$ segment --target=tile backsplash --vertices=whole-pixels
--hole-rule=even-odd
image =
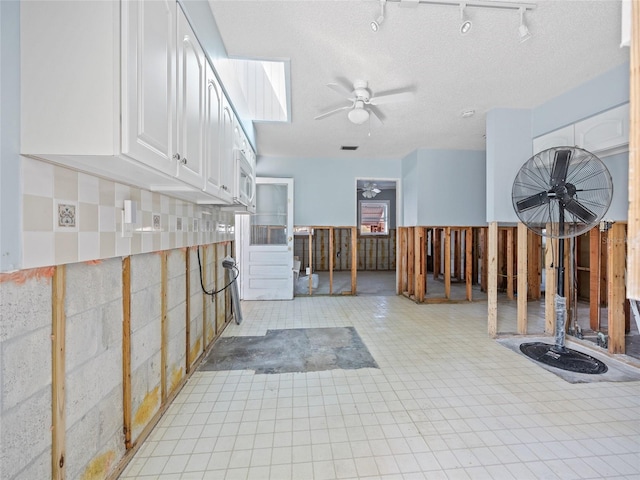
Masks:
[[[22,157],[22,202],[23,268],[30,268],[123,256],[201,244],[233,240],[234,213],[221,211],[218,207],[198,205],[164,195],[100,178],[27,157]],[[122,236],[122,221],[125,199],[135,202],[137,223],[131,225],[131,236]]]

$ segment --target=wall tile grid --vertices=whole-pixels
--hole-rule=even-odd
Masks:
[[[22,193],[23,269],[108,258],[224,241],[233,240],[234,216],[232,212],[224,212],[214,206],[203,206],[153,192],[107,180],[27,157],[22,157]],[[122,217],[125,199],[136,202],[136,222],[130,237],[122,235]]]

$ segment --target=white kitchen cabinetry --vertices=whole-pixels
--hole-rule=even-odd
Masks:
[[[22,96],[21,153],[131,185],[168,194],[198,203],[230,204],[234,195],[233,129],[234,115],[218,83],[213,99],[207,80],[215,80],[212,70],[207,74],[207,60],[183,13],[174,0],[153,1],[51,2],[21,2],[21,92]],[[207,108],[215,110],[209,117]]]
[[[204,164],[204,113],[206,88],[205,83],[205,68],[206,62],[204,54],[184,14],[178,9],[177,29],[178,33],[177,56],[178,73],[177,88],[177,146],[176,161],[177,168],[176,177],[200,189],[204,189],[205,183]]]
[[[223,97],[221,136],[220,161],[220,188],[230,203],[235,195],[234,187],[234,113],[225,97]]]
[[[169,0],[150,2],[122,2],[122,63],[123,67],[122,98],[122,153],[147,165],[158,171],[173,175],[176,169],[176,161],[173,157],[176,151],[175,105],[176,79],[176,2]]]
[[[205,68],[206,76],[205,119],[204,124],[204,156],[206,164],[206,174],[205,191],[216,197],[221,198],[225,197],[226,193],[221,188],[220,174],[221,158],[221,117],[223,93],[211,66],[207,63]]]
[[[574,135],[574,125],[569,125],[569,126],[556,130],[536,138],[533,141],[533,153],[536,154],[542,151],[553,147],[564,146],[575,146]]]
[[[628,150],[630,116],[629,103],[612,109],[579,122],[575,123],[575,136],[577,145],[593,153],[603,155],[608,155]]]

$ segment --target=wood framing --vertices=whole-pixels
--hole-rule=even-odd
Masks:
[[[482,292],[487,292],[488,290],[488,228],[483,226],[480,230],[479,234],[481,246],[481,279],[480,283]]]
[[[541,263],[542,265],[541,252],[542,240],[541,236],[536,234],[533,231],[527,230],[528,254],[528,296],[530,300],[539,300],[541,297]]]
[[[160,366],[161,382],[161,404],[165,403],[168,395],[167,388],[167,358],[168,354],[167,350],[168,332],[168,321],[167,314],[168,310],[167,303],[168,275],[167,269],[168,267],[168,252],[164,250],[161,254],[161,362]]]
[[[507,296],[510,300],[514,300],[514,232],[513,228],[508,228],[506,231],[506,266],[507,286],[506,290]]]
[[[610,353],[621,354],[625,353],[625,264],[626,232],[625,223],[615,222],[609,232],[607,247],[608,255],[607,271],[608,285],[608,348]]]
[[[190,289],[191,285],[190,278],[190,256],[192,247],[185,250],[185,270],[186,274],[185,283],[185,294],[186,298],[185,313],[186,317],[185,328],[186,332],[185,345],[186,350],[185,355],[186,362],[185,369],[186,374],[189,374],[191,370],[190,351],[191,341],[190,337],[191,333],[191,320],[190,315],[191,311],[190,306]]]
[[[408,227],[407,232],[407,247],[408,251],[407,258],[407,288],[406,292],[409,297],[414,295],[415,289],[415,238],[415,227]]]
[[[440,274],[441,266],[441,229],[435,228],[433,230],[433,251],[432,255],[433,261],[433,278],[438,279]]]
[[[401,294],[405,291],[406,281],[406,227],[398,227],[397,232],[398,243],[396,269],[396,276],[397,282],[396,293]]]
[[[449,299],[451,295],[451,228],[447,226],[444,230],[444,282],[445,298]]]
[[[308,282],[308,294],[312,296],[313,290],[312,284],[313,262],[313,237],[312,233],[313,229],[309,227],[308,242],[308,249],[309,261],[308,265],[309,269]]]
[[[66,450],[66,406],[65,401],[66,397],[65,390],[65,340],[66,330],[65,297],[66,269],[65,265],[59,265],[54,268],[52,283],[52,396],[52,443],[51,447],[52,465],[52,479],[61,480],[66,477],[66,464],[65,460]]]
[[[474,256],[473,252],[474,242],[473,228],[469,227],[470,228],[465,229],[465,257],[464,255],[465,262],[465,266],[464,270],[466,290],[466,300],[472,301],[472,292],[473,264]]]
[[[556,290],[556,272],[554,255],[557,250],[557,240],[547,237],[545,245],[545,333],[553,334],[555,330],[555,313],[554,302]]]
[[[488,265],[487,279],[488,293],[487,303],[488,315],[488,332],[491,337],[497,336],[497,291],[498,269],[498,227],[497,222],[490,222],[487,233],[488,247],[488,257],[487,261]]]
[[[517,230],[517,334],[527,334],[527,310],[528,288],[527,282],[528,278],[528,259],[527,257],[528,247],[527,243],[528,231],[524,223],[518,223]]]
[[[419,303],[424,302],[426,289],[426,247],[425,243],[426,237],[426,231],[425,227],[414,227],[414,251],[415,266],[414,270],[415,274],[415,286],[414,291],[415,301]]]
[[[122,335],[122,364],[123,398],[123,430],[125,447],[128,451],[132,446],[132,414],[131,377],[131,264],[131,257],[127,256],[122,259],[122,296],[123,312]]]
[[[453,240],[454,261],[453,264],[453,275],[456,280],[461,280],[461,242],[462,230],[456,229],[452,230]]]
[[[357,290],[357,273],[358,259],[357,236],[357,227],[351,227],[351,247],[352,251],[351,276],[351,294],[356,296]]]
[[[600,231],[598,225],[590,230],[589,237],[589,245],[590,249],[589,262],[589,294],[590,316],[590,327],[592,331],[600,331],[600,287],[599,283],[600,277]]]
[[[329,287],[329,294],[332,295],[333,293],[333,281],[334,259],[335,255],[334,250],[334,230],[332,226],[329,229]]]
[[[629,182],[628,186],[629,198],[628,220],[627,285],[627,294],[630,299],[640,300],[640,26],[640,2],[636,0],[631,2],[631,16],[630,69],[630,104],[629,157]]]

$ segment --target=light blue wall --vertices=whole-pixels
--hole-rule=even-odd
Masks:
[[[401,160],[402,180],[402,186],[403,218],[399,225],[402,226],[418,226],[418,190],[419,186],[418,177],[418,167],[417,163],[418,155],[417,151],[414,151]]]
[[[19,153],[20,131],[20,5],[20,1],[4,0],[0,3],[0,99],[1,104],[0,129],[0,272],[19,269],[21,265],[21,221],[20,162]]]
[[[484,151],[456,150],[419,149],[418,154],[417,167],[418,215],[417,224],[427,226],[478,226],[485,225],[486,211],[485,207],[486,189],[486,155]]]
[[[628,218],[628,153],[623,153],[602,158],[603,163],[606,165],[611,175],[613,184],[613,198],[609,209],[603,219],[615,221],[626,221]]]
[[[376,159],[310,159],[267,157],[260,157],[257,162],[257,177],[289,177],[294,179],[294,224],[301,226],[309,225],[326,226],[357,226],[356,178],[374,178],[401,179],[400,162],[396,160]]]
[[[558,96],[532,110],[532,134],[534,138],[541,135],[625,103],[629,102],[629,63],[627,62],[584,83],[578,87]]]
[[[513,181],[520,167],[532,156],[531,111],[526,109],[495,109],[487,112],[486,145],[486,222],[518,222],[518,218],[512,206],[511,193]]]

